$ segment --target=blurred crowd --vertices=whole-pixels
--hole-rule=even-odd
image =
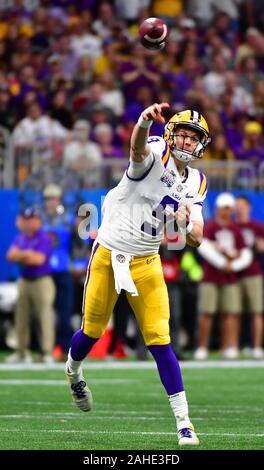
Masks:
[[[112,186],[119,180],[127,159],[130,135],[141,111],[152,102],[166,101],[170,103],[169,116],[184,108],[194,108],[206,116],[213,139],[210,147],[203,158],[209,169],[209,176],[214,183],[226,177],[226,168],[231,165],[234,179],[240,178],[242,188],[249,171],[252,178],[263,174],[264,148],[263,134],[264,116],[264,16],[261,0],[145,0],[129,2],[125,0],[80,0],[73,2],[65,0],[11,0],[0,2],[0,131],[1,143],[0,172],[12,154],[13,176],[6,185],[39,189],[51,182],[63,184],[63,189]],[[145,19],[152,16],[162,17],[170,29],[165,49],[158,53],[143,48],[138,39],[138,26]],[[153,124],[152,134],[162,134],[162,128]],[[260,182],[255,180],[254,186],[257,190]]]

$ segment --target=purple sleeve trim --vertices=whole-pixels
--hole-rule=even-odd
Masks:
[[[142,180],[148,175],[152,168],[155,162],[155,158],[154,156],[153,161],[151,165],[147,171],[139,178],[133,178],[128,175],[128,168],[126,171],[126,175],[128,178],[129,179],[133,181],[140,181]]]
[[[165,143],[165,147],[162,153],[162,158],[163,158],[167,151],[168,146],[166,141]]]
[[[200,175],[200,182],[199,191],[201,186],[203,179],[204,175],[203,174],[200,170],[198,170]]]
[[[164,165],[164,166],[166,169],[169,162],[170,158],[168,158]]]
[[[202,206],[203,204],[203,202],[195,202],[194,205],[198,205]]]

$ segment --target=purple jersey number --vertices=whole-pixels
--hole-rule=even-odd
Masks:
[[[155,237],[160,233],[167,221],[173,220],[173,216],[169,214],[169,215],[165,213],[166,206],[168,205],[172,207],[174,212],[178,209],[178,203],[179,202],[167,195],[161,200],[161,201],[157,207],[152,211],[152,217],[158,221],[159,221],[158,226],[156,223],[154,227],[151,223],[145,221],[142,225],[140,230],[144,232]]]

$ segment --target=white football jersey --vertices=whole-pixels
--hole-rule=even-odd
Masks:
[[[198,170],[187,166],[186,171],[186,176],[182,179],[178,172],[168,146],[162,137],[151,136],[148,140],[151,152],[144,163],[130,162],[129,166],[118,185],[107,194],[103,206],[103,220],[98,232],[97,241],[107,248],[118,250],[137,256],[147,255],[158,252],[163,235],[164,225],[177,209],[180,201],[184,200],[191,209],[191,220],[203,221],[202,210],[202,204],[205,198],[207,190],[207,183],[205,175]]]

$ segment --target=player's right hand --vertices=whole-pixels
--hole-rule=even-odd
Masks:
[[[164,102],[160,103],[155,103],[147,108],[142,112],[142,118],[148,121],[152,120],[161,124],[165,124],[165,120],[163,116],[162,117],[162,112],[164,108],[169,108],[170,106],[168,103]]]
[[[174,216],[177,223],[180,228],[186,228],[190,221],[190,209],[186,203],[182,202],[180,202],[178,208],[179,209],[175,212]]]

